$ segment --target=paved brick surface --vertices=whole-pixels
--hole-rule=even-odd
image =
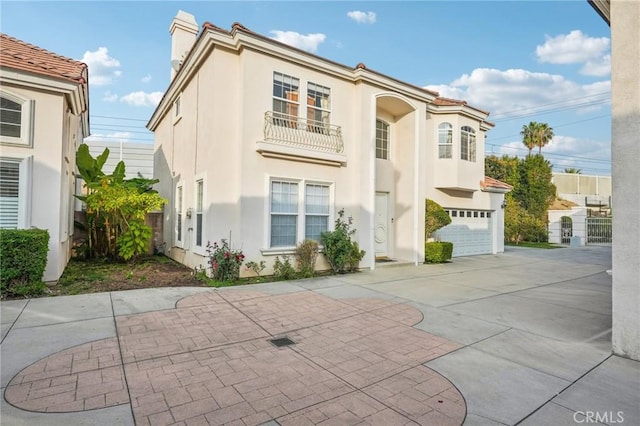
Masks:
[[[7,386],[5,397],[9,403],[26,410],[45,412],[66,412],[96,409],[131,402],[136,425],[256,425],[275,420],[283,425],[324,424],[348,425],[461,424],[465,417],[466,407],[462,396],[450,382],[421,364],[458,348],[455,343],[413,328],[422,318],[420,312],[410,306],[377,299],[333,299],[308,291],[278,295],[234,290],[199,294],[180,300],[176,309],[116,317],[118,337],[80,345],[50,356],[22,370]],[[277,347],[268,340],[285,335],[295,342],[292,346]]]

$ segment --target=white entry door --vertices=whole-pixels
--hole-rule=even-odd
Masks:
[[[374,235],[375,241],[375,257],[388,257],[389,216],[388,211],[389,194],[377,192],[375,199],[375,231]]]

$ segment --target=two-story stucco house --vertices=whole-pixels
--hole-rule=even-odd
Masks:
[[[206,242],[227,238],[235,248],[242,248],[248,260],[266,260],[269,266],[277,254],[293,253],[294,246],[305,239],[318,239],[322,231],[331,230],[338,211],[343,209],[357,230],[355,237],[366,254],[359,266],[374,269],[377,257],[418,263],[424,261],[424,224],[425,198],[431,198],[448,210],[454,222],[439,233],[442,239],[454,242],[454,255],[501,252],[503,248],[502,204],[507,188],[500,182],[484,180],[484,133],[493,127],[487,120],[488,113],[456,100],[440,98],[438,94],[368,69],[363,63],[350,68],[252,32],[238,23],[229,32],[206,22],[200,31],[193,16],[180,10],[172,23],[171,83],[147,125],[155,135],[155,177],[160,179],[159,192],[171,201],[165,211],[165,239],[168,255],[191,267],[206,264]]]
[[[53,53],[4,34],[0,34],[0,212],[0,228],[23,229],[34,227],[48,230],[50,236],[48,258],[43,280],[54,281],[60,277],[70,257],[72,244],[75,183],[75,149],[89,133],[88,108],[88,72],[85,64]]]

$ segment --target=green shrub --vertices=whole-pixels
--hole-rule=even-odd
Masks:
[[[47,260],[49,234],[47,230],[34,229],[22,230],[15,230],[1,229],[0,234],[0,294],[2,298],[9,296],[24,296],[41,294],[45,288],[42,279]]]
[[[425,263],[442,263],[446,262],[452,258],[453,247],[453,243],[449,242],[426,242],[425,245]]]
[[[274,263],[274,271],[273,276],[280,280],[289,280],[297,278],[297,272],[291,264],[289,255],[282,255],[283,261],[280,260],[279,256],[276,256]]]
[[[211,269],[212,277],[216,280],[222,282],[231,281],[235,281],[239,279],[239,271],[245,257],[242,250],[232,250],[226,239],[221,239],[221,244],[214,242],[213,244],[207,243],[207,248],[208,264]]]
[[[344,216],[344,208],[338,211],[338,217],[335,221],[335,227],[334,231],[324,232],[321,235],[321,240],[324,247],[324,254],[334,273],[339,273],[352,272],[357,270],[359,262],[365,256],[365,251],[360,249],[357,242],[351,240],[351,236],[355,233],[356,229],[350,229],[351,223],[351,218],[345,221]]]
[[[318,242],[314,240],[305,240],[296,246],[297,265],[301,277],[306,278],[313,277],[315,273],[315,267],[318,254]]]
[[[425,203],[425,239],[431,237],[432,234],[439,229],[451,223],[451,219],[449,215],[439,204],[432,200],[426,198]]]

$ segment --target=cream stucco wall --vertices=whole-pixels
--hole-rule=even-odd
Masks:
[[[489,195],[480,191],[483,169],[484,138],[479,119],[452,114],[456,126],[469,125],[477,130],[477,162],[459,165],[455,179],[462,180],[462,186],[477,188],[475,192],[443,193],[432,188],[436,170],[433,154],[433,126],[427,118],[427,106],[433,95],[398,88],[397,82],[389,80],[387,86],[346,75],[344,69],[315,59],[309,62],[280,58],[252,48],[237,49],[202,42],[194,49],[205,54],[188,75],[184,69],[176,77],[182,90],[171,87],[167,98],[150,122],[155,134],[155,176],[160,179],[160,194],[172,201],[165,209],[165,232],[166,252],[189,267],[206,266],[205,247],[195,247],[193,235],[194,217],[186,219],[186,210],[195,207],[195,181],[204,179],[204,241],[219,241],[223,238],[231,239],[232,247],[243,250],[247,260],[266,260],[270,272],[274,257],[292,251],[269,248],[269,205],[270,183],[272,179],[329,184],[331,189],[331,227],[339,209],[344,209],[357,231],[355,237],[367,253],[360,266],[366,268],[375,268],[374,227],[375,191],[389,192],[391,225],[389,232],[391,257],[407,261],[422,262],[424,246],[424,197],[431,196],[444,205],[483,209],[491,209]],[[306,118],[306,89],[309,81],[331,89],[331,124],[341,128],[344,152],[329,155],[333,163],[322,163],[319,156],[308,150],[308,159],[274,158],[265,147],[265,112],[273,110],[273,75],[275,71],[300,79],[299,117]],[[375,122],[377,117],[391,124],[390,160],[375,159]],[[175,242],[175,190],[179,183],[183,189],[184,238],[182,245]],[[164,110],[180,96],[181,117],[175,118],[172,110]],[[278,152],[294,153],[293,149],[281,146]],[[166,111],[163,117],[156,117],[159,111]]]
[[[612,0],[610,4],[611,8],[612,74],[612,152],[613,212],[612,277],[613,281],[612,302],[612,333],[613,353],[640,361],[640,224],[637,217],[640,207],[640,169],[637,165],[640,154],[640,65],[640,2],[634,1]]]
[[[79,117],[70,113],[65,97],[59,93],[20,87],[9,84],[3,84],[2,90],[34,101],[33,118],[33,147],[1,145],[1,156],[12,158],[31,158],[31,169],[27,177],[29,184],[28,201],[29,209],[26,227],[34,227],[48,230],[50,235],[48,259],[43,279],[47,281],[55,281],[60,277],[70,257],[71,243],[73,231],[73,196],[75,188],[75,158],[76,146],[82,138]]]

